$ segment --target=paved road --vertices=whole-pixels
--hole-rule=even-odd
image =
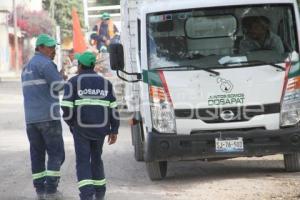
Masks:
[[[107,190],[107,200],[115,200],[119,199],[128,200],[213,200],[221,199],[224,200],[237,200],[241,199],[252,200],[293,200],[300,199],[300,173],[285,173],[281,155],[279,155],[262,158],[251,158],[235,159],[208,163],[199,161],[181,162],[170,162],[166,180],[153,182],[148,179],[146,172],[144,163],[136,162],[133,157],[133,151],[131,147],[131,139],[129,127],[125,121],[122,121],[118,143],[112,146],[105,145],[103,158],[105,162],[106,177],[108,181]],[[25,132],[25,128],[23,112],[22,97],[19,83],[13,82],[0,82],[0,175],[1,179],[0,194],[0,200],[29,200],[34,199],[34,191],[31,182],[29,155],[29,147]],[[62,169],[62,178],[59,189],[63,192],[67,200],[74,200],[78,199],[77,184],[76,186],[74,151],[72,138],[66,126],[64,124],[64,136],[66,152],[66,160]]]

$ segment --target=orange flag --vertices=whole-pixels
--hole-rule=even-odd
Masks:
[[[87,48],[87,46],[85,42],[84,36],[82,32],[79,19],[76,8],[73,7],[72,9],[72,13],[73,31],[73,48],[75,53],[80,53],[84,52]]]

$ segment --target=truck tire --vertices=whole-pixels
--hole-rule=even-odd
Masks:
[[[300,170],[300,154],[298,151],[297,153],[285,154],[284,155],[284,162],[286,171],[291,172],[299,172]]]
[[[142,131],[142,125],[141,123],[137,123],[137,124],[132,126],[132,140],[134,148],[134,156],[136,161],[144,161],[144,145],[142,137],[143,132]]]
[[[155,180],[161,180],[166,177],[167,171],[167,161],[157,161],[155,162],[146,162],[146,167],[148,174],[149,178],[154,181]]]

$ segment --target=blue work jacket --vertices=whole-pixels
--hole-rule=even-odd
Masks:
[[[98,75],[91,69],[85,69],[78,75],[70,79],[68,83],[65,86],[64,93],[64,97],[61,103],[61,107],[63,111],[63,117],[66,122],[71,128],[71,130],[76,130],[76,132],[89,139],[96,140],[109,134],[117,134],[119,126],[119,115],[117,109],[117,105],[113,90],[112,84],[104,78]]]

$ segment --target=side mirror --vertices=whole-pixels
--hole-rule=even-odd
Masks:
[[[122,80],[128,82],[133,82],[131,83],[137,82],[142,80],[142,74],[140,73],[129,73],[125,71],[124,70],[124,54],[123,47],[122,45],[118,43],[113,43],[115,44],[110,44],[109,46],[110,62],[111,69],[117,71],[117,76]],[[133,75],[137,76],[137,79],[135,80],[129,80],[121,76],[119,72],[121,71],[123,75],[124,74],[129,75]]]
[[[116,44],[110,44],[109,47],[110,61],[110,65],[112,70],[118,70],[122,71],[124,68],[124,53],[122,44],[114,43]]]

